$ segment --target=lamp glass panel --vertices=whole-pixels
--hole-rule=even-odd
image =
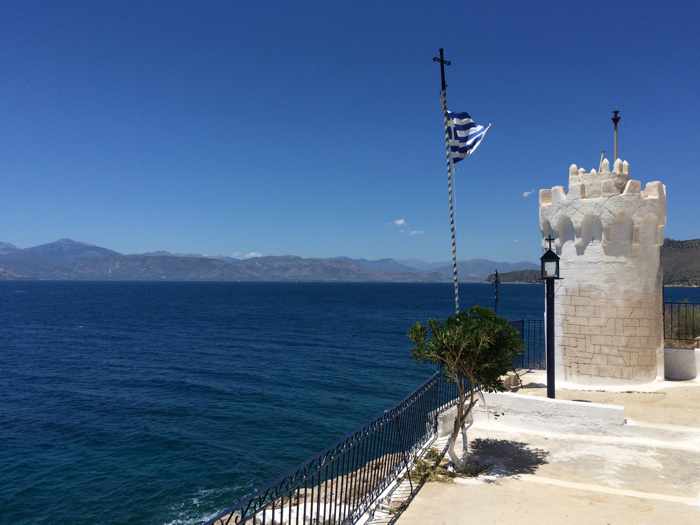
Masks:
[[[556,265],[557,265],[556,261],[546,261],[544,264],[545,273],[545,277],[556,277]]]

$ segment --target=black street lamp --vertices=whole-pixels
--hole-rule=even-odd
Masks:
[[[550,244],[547,250],[541,257],[541,279],[545,281],[546,287],[546,357],[547,379],[547,397],[555,399],[555,345],[554,322],[554,281],[560,278],[560,272],[559,265],[560,257],[552,250],[551,246],[554,239],[549,235],[546,240]]]
[[[496,268],[494,275],[494,279],[493,283],[494,289],[494,311],[497,315],[498,313],[499,302],[500,296],[500,292],[499,288],[501,283],[499,274]]]

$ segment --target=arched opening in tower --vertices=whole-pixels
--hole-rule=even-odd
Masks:
[[[586,215],[582,221],[581,230],[581,236],[577,244],[577,254],[582,255],[590,244],[594,243],[601,244],[603,237],[603,225],[598,215]]]
[[[557,238],[556,247],[560,255],[572,248],[576,238],[576,232],[573,224],[570,218],[566,216],[562,216],[557,223]]]

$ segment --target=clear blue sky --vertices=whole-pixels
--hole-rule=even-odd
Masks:
[[[622,109],[621,150],[636,178],[666,182],[670,198],[668,237],[700,237],[697,202],[700,191],[700,37],[697,28],[700,10],[693,2],[255,2],[110,2],[58,3],[4,2],[0,8],[0,239],[26,246],[68,237],[128,252],[162,249],[213,254],[245,253],[449,259],[449,239],[438,67],[430,60],[441,45],[454,64],[448,70],[450,107],[495,125],[476,155],[458,166],[457,215],[460,258],[482,256],[506,260],[533,259],[539,255],[536,191],[526,199],[522,193],[566,182],[569,163],[595,168],[601,149],[612,150],[610,109]],[[404,218],[404,228],[392,223]]]

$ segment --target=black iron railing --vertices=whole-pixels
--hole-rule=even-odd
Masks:
[[[511,321],[511,323],[520,333],[523,340],[523,350],[514,360],[513,364],[515,369],[546,369],[546,359],[545,344],[544,323],[544,319],[530,319],[526,320]]]
[[[664,336],[666,343],[672,346],[677,345],[692,345],[696,337],[700,336],[700,303],[689,303],[667,302],[664,305]]]
[[[442,374],[438,372],[400,403],[360,430],[349,435],[332,448],[325,451],[282,478],[250,496],[243,498],[208,522],[210,525],[253,524],[276,525],[284,523],[297,525],[336,524],[352,524],[364,514],[379,496],[415,458],[416,454],[436,435],[438,414],[456,402],[456,385],[447,382]]]
[[[277,525],[281,524],[308,525],[326,524],[343,525],[355,523],[398,476],[403,469],[410,466],[419,451],[436,435],[438,415],[456,403],[456,385],[449,382],[438,372],[397,405],[358,431],[348,435],[336,445],[308,461],[287,475],[248,496],[242,498],[207,523],[211,525]],[[522,320],[511,322],[522,335],[524,342],[523,352],[514,361],[515,368],[545,368],[544,335],[543,320]]]

